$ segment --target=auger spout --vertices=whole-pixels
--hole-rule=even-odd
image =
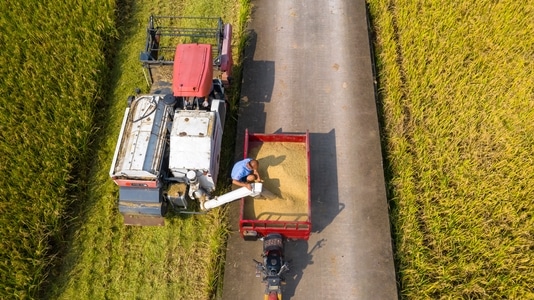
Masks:
[[[262,183],[252,183],[252,190],[247,189],[249,188],[244,187],[234,190],[230,192],[206,201],[203,203],[202,210],[208,210],[245,197],[250,196],[254,197],[260,195],[262,191]]]

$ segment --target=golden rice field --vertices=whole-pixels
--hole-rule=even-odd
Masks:
[[[499,1],[484,0],[476,1],[456,0],[426,1],[370,0],[369,4],[376,37],[375,42],[378,70],[388,182],[400,292],[404,299],[534,299],[534,121],[534,2],[509,0]]]

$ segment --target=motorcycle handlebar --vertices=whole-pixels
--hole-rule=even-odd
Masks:
[[[287,262],[285,262],[280,269],[277,275],[278,276],[282,276],[280,275],[287,271],[289,271],[289,268]]]

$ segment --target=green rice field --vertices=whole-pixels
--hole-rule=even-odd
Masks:
[[[145,0],[47,1],[1,1],[0,42],[3,51],[0,60],[0,179],[0,299],[220,299],[227,228],[226,212],[219,208],[206,215],[169,218],[165,227],[125,227],[115,205],[119,193],[108,174],[127,98],[137,88],[148,91],[138,56],[144,44],[146,22],[150,14],[204,16],[219,16],[234,27],[235,82],[231,102],[235,104],[239,94],[240,52],[245,42],[244,27],[251,10],[249,0],[199,0],[149,1]],[[384,154],[400,297],[404,299],[534,299],[534,89],[534,1],[451,0],[418,1],[368,0],[374,36]],[[227,171],[233,158],[236,105],[226,127],[221,173]]]
[[[65,2],[51,1],[1,1],[0,42],[3,51],[0,57],[0,147],[0,234],[1,238],[0,255],[0,299],[23,299],[35,297],[52,265],[58,262],[57,257],[65,245],[66,225],[78,216],[70,214],[68,208],[72,203],[85,200],[80,198],[87,172],[87,160],[90,155],[90,139],[96,129],[94,125],[95,110],[104,100],[104,79],[108,77],[104,48],[107,42],[118,35],[114,26],[113,1],[90,2],[84,1],[69,1]]]

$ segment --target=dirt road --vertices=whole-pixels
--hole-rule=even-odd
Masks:
[[[245,127],[253,132],[268,133],[300,133],[310,130],[311,156],[312,235],[308,241],[291,241],[286,244],[286,257],[293,260],[283,299],[398,299],[380,145],[380,140],[365,5],[364,1],[337,0],[325,1],[286,0],[282,1],[256,0],[253,8],[250,43],[247,47],[239,122],[236,160],[242,158],[242,144]],[[237,232],[239,202],[231,203],[233,231],[228,246],[224,281],[223,300],[262,299],[264,286],[254,275],[255,270],[252,258],[260,259],[261,242],[244,242]]]

